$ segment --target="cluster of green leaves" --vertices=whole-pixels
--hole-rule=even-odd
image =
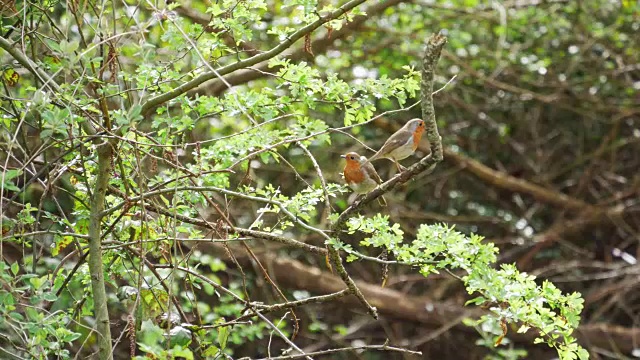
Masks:
[[[25,347],[25,352],[36,358],[46,355],[56,356],[60,358],[70,358],[71,354],[67,346],[81,337],[78,324],[69,310],[64,308],[53,311],[50,315],[41,310],[57,300],[56,291],[61,285],[64,278],[59,276],[54,285],[47,277],[31,273],[24,273],[15,261],[10,267],[4,262],[0,262],[0,282],[3,286],[0,290],[0,328],[6,340],[22,342]],[[19,339],[28,339],[28,341],[23,341]]]
[[[379,214],[373,217],[353,217],[347,222],[349,233],[358,231],[370,235],[361,241],[360,246],[386,248],[402,264],[419,267],[424,276],[444,270],[449,272],[461,269],[467,274],[460,278],[469,293],[479,295],[466,303],[489,307],[492,314],[481,317],[475,325],[490,321],[522,324],[517,332],[525,332],[532,328],[540,333],[535,342],[544,342],[556,348],[562,360],[588,359],[588,353],[578,345],[572,334],[579,324],[580,314],[583,308],[583,300],[579,293],[564,294],[551,283],[545,280],[538,284],[535,276],[519,272],[515,265],[503,264],[495,268],[497,249],[493,244],[483,242],[483,237],[473,234],[467,236],[443,224],[420,226],[416,237],[411,243],[403,242],[403,233],[397,224],[389,224],[388,217]],[[498,335],[498,344],[506,334],[506,326]],[[358,256],[353,256],[348,260],[355,260]]]
[[[213,27],[224,31],[228,31],[236,41],[236,45],[253,40],[253,30],[250,26],[260,21],[267,9],[267,3],[263,0],[251,0],[240,2],[233,0],[223,0],[223,1],[211,4],[205,12],[213,14],[213,19],[209,25]]]
[[[288,104],[300,102],[309,109],[314,109],[320,104],[331,104],[335,109],[344,111],[344,126],[361,123],[372,118],[377,109],[375,101],[395,99],[400,107],[404,106],[408,98],[414,98],[419,90],[419,73],[409,66],[405,67],[406,73],[403,77],[391,79],[384,75],[379,78],[369,78],[349,84],[343,80],[334,72],[323,75],[318,69],[310,67],[306,62],[294,63],[287,59],[281,58],[274,58],[269,62],[269,66],[279,68],[277,73],[279,85],[279,89],[287,89],[289,94],[281,99]]]
[[[329,183],[325,189],[318,186],[313,188],[308,187],[297,193],[292,196],[283,195],[280,189],[275,188],[270,184],[263,188],[255,189],[246,186],[242,192],[247,195],[256,196],[270,202],[266,205],[258,210],[258,214],[271,213],[280,214],[282,209],[286,210],[296,218],[308,223],[312,223],[313,219],[317,217],[317,205],[323,201],[326,188],[326,195],[333,198],[347,191],[344,185]],[[261,219],[253,223],[252,227],[277,234],[281,234],[283,231],[296,225],[293,219],[287,216],[275,218],[273,223],[265,224],[265,221]]]

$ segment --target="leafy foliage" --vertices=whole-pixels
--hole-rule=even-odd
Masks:
[[[416,70],[426,35],[444,27],[450,42],[439,67],[440,84],[460,74],[454,95],[447,91],[437,100],[438,126],[449,131],[442,138],[458,154],[466,152],[479,160],[499,164],[514,162],[539,182],[576,183],[587,159],[634,144],[635,130],[622,121],[637,113],[638,81],[631,69],[637,49],[638,12],[631,7],[609,3],[514,5],[493,2],[492,9],[477,1],[451,1],[446,7],[433,3],[285,0],[224,0],[189,4],[82,2],[6,2],[0,18],[3,93],[0,98],[1,176],[0,293],[0,347],[23,357],[71,358],[76,354],[89,355],[101,346],[100,325],[113,328],[114,357],[194,358],[271,355],[285,350],[303,328],[301,343],[315,341],[314,334],[340,338],[349,335],[350,327],[313,307],[328,301],[293,281],[281,284],[260,256],[295,259],[320,269],[326,261],[312,258],[333,248],[346,255],[348,275],[373,273],[381,263],[429,278],[445,272],[461,282],[470,298],[465,305],[488,309],[481,317],[465,321],[480,331],[478,344],[492,349],[491,358],[516,359],[529,353],[507,337],[513,332],[535,333],[535,340],[553,347],[561,359],[583,359],[589,356],[573,337],[585,303],[577,290],[562,291],[550,281],[519,271],[514,264],[497,264],[498,246],[473,233],[490,233],[478,224],[459,231],[445,224],[401,223],[394,208],[411,201],[421,211],[434,210],[423,189],[409,184],[389,209],[349,218],[347,233],[333,233],[326,228],[349,205],[336,156],[356,147],[356,140],[375,149],[388,134],[377,131],[369,120],[408,111],[420,100],[420,72]],[[520,215],[518,208],[500,209],[496,194],[483,198],[485,191],[446,191],[444,215],[472,214],[490,215],[524,231],[540,228],[551,216]],[[599,147],[610,121],[615,123],[610,143],[593,155],[575,149]],[[543,154],[547,136],[560,139],[555,150],[532,163],[524,154]],[[531,102],[541,102],[546,121],[529,121]],[[535,149],[526,152],[516,139],[531,138],[535,132]],[[633,183],[611,172],[597,180]],[[90,266],[96,258],[105,271],[93,273]],[[387,258],[369,256],[370,248],[381,249]],[[105,325],[97,313],[106,306],[109,317]],[[541,174],[539,163],[549,164],[551,175]],[[107,289],[103,300],[94,295],[96,287]],[[601,185],[616,196],[633,195]],[[507,144],[513,151],[487,151]],[[579,131],[580,142],[564,140]],[[521,207],[538,211],[538,204],[528,203]],[[614,140],[619,132],[627,134],[625,140]]]
[[[480,295],[466,303],[486,307],[495,315],[485,315],[473,325],[499,321],[522,324],[518,332],[525,332],[532,328],[541,333],[535,342],[545,342],[550,346],[556,347],[562,358],[588,358],[588,353],[578,345],[572,334],[579,324],[579,319],[584,302],[579,293],[564,295],[551,283],[545,280],[538,286],[535,276],[519,272],[514,265],[502,264],[499,269],[495,268],[497,248],[491,243],[482,243],[483,238],[474,234],[467,236],[443,224],[437,225],[422,225],[418,230],[417,237],[409,244],[403,242],[403,232],[397,224],[389,225],[388,217],[377,215],[372,218],[359,217],[350,219],[348,225],[351,233],[358,231],[373,235],[363,239],[359,245],[385,248],[393,254],[400,264],[417,266],[425,277],[443,270],[450,272],[460,269],[467,274],[459,279],[464,282],[469,295]],[[507,332],[504,326],[499,336],[498,345]]]

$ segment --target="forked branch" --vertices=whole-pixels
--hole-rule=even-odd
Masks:
[[[418,174],[424,171],[442,160],[442,144],[437,128],[433,103],[433,86],[435,69],[442,49],[447,40],[443,34],[434,34],[427,42],[423,59],[422,80],[421,85],[422,97],[421,102],[423,118],[425,122],[427,137],[431,144],[431,153],[405,171],[400,173],[384,183],[380,187],[369,193],[359,201],[355,202],[341,214],[331,228],[333,235],[340,237],[348,219],[373,200],[401,184],[405,183]],[[329,245],[329,256],[338,273],[352,293],[367,307],[370,314],[375,318],[377,317],[376,309],[370,305],[352,280],[348,275],[337,250]]]

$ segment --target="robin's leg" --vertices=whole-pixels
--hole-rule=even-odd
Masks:
[[[406,168],[404,166],[400,165],[398,161],[394,159],[393,161],[395,162],[398,172],[402,172],[406,170]]]
[[[366,195],[367,194],[356,194],[352,202],[349,203],[352,205],[357,202],[361,201]]]
[[[386,207],[387,205],[387,203],[384,197],[384,196],[381,195],[381,196],[377,198],[379,204],[382,206]]]

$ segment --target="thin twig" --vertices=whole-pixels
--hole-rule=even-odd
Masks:
[[[281,330],[263,315],[261,313],[254,310],[254,313],[259,317],[281,337],[286,343],[301,354],[299,357],[305,357],[309,360],[314,360],[310,356],[306,355],[302,349],[301,349],[294,343],[285,335],[283,334]]]
[[[331,206],[329,197],[330,197],[329,193],[327,189],[327,184],[325,180],[321,169],[318,163],[312,153],[308,149],[305,145],[298,141],[298,144],[312,162],[314,168],[320,180],[322,189],[323,191],[325,204],[325,208],[322,214],[321,218],[322,220],[327,219],[328,215],[331,210]]]
[[[331,354],[341,352],[352,351],[365,350],[388,351],[398,352],[413,355],[422,355],[422,352],[418,351],[413,351],[401,348],[389,346],[385,344],[381,345],[368,345],[348,347],[342,348],[330,349],[307,353],[308,356],[313,356]],[[297,359],[306,355],[301,355],[296,354],[294,355],[290,355],[257,359],[258,360],[276,360]],[[243,360],[247,358],[242,358],[238,360]]]

